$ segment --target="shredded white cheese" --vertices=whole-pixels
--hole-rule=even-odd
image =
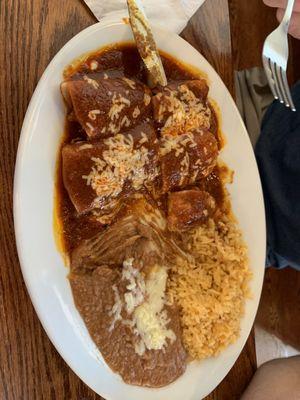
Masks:
[[[136,85],[134,81],[125,77],[121,78],[124,80],[131,89],[135,89],[136,87]]]
[[[172,343],[176,338],[174,332],[166,326],[169,322],[166,311],[164,307],[166,303],[165,294],[166,289],[167,273],[166,268],[161,266],[155,265],[148,271],[146,276],[133,266],[134,258],[129,258],[123,262],[122,275],[122,280],[128,281],[126,287],[127,291],[124,295],[126,313],[132,316],[131,320],[125,319],[121,322],[131,327],[138,337],[138,340],[135,345],[136,354],[143,355],[146,350],[161,350],[166,346],[168,338]],[[115,303],[110,314],[114,316],[110,329],[113,329],[115,322],[121,318],[122,304],[117,288],[113,286],[115,294]]]
[[[135,190],[141,189],[143,185],[147,185],[153,181],[159,172],[155,167],[151,172],[146,170],[150,162],[148,149],[142,145],[135,147],[133,138],[130,134],[126,135],[118,134],[114,136],[103,141],[105,148],[101,158],[96,157],[92,158],[94,164],[89,174],[81,177],[86,180],[87,185],[92,187],[98,198],[95,199],[95,204],[105,197],[117,197],[123,188],[125,181],[129,181]]]
[[[162,93],[157,94],[156,97],[159,101],[157,112],[157,116],[158,122],[162,122],[165,120],[164,125],[161,130],[162,134],[175,134],[189,132],[201,126],[210,129],[210,124],[211,112],[210,108],[199,99],[195,95],[186,85],[183,84],[178,87],[178,90],[171,90],[169,89]]]
[[[134,117],[132,118],[137,118],[140,114],[140,110],[138,106],[136,106],[134,110],[132,116]]]
[[[121,126],[129,127],[131,123],[128,117],[126,115],[122,118],[121,122]]]
[[[98,67],[98,62],[96,60],[92,60],[90,63],[90,69],[92,70],[96,70]]]
[[[148,138],[146,134],[143,132],[141,132],[141,134],[142,138],[139,140],[139,144],[141,145],[148,142]]]
[[[101,113],[100,110],[96,109],[97,110],[91,110],[88,114],[88,118],[92,120],[96,120],[98,114],[99,115]]]
[[[112,104],[108,112],[108,116],[111,121],[108,128],[111,133],[118,133],[123,126],[129,127],[128,126],[130,125],[130,121],[126,115],[124,116],[123,117],[121,121],[118,121],[120,117],[120,113],[127,107],[130,107],[131,102],[130,101],[130,100],[124,97],[120,94],[117,94],[115,92],[112,98]]]
[[[115,300],[115,302],[110,313],[110,316],[113,316],[113,319],[109,328],[109,331],[112,331],[114,329],[115,323],[119,320],[121,320],[122,302],[120,298],[119,292],[117,286],[113,284],[112,288],[114,292]]]
[[[151,100],[151,96],[147,93],[145,93],[144,96],[144,102],[145,106],[148,106],[150,104]]]
[[[86,125],[90,131],[91,129],[92,133],[94,131],[94,127],[88,122],[87,121]]]
[[[88,143],[86,143],[84,144],[79,147],[79,151],[81,151],[87,149],[93,148],[93,145]]]
[[[88,77],[87,75],[84,75],[83,79],[87,81],[87,83],[91,85],[91,87],[92,85],[94,89],[99,89],[99,85],[97,81]]]
[[[187,146],[194,147],[198,144],[195,141],[194,136],[191,132],[186,134],[178,135],[176,136],[167,134],[162,137],[160,143],[160,149],[159,147],[160,156],[164,156],[170,153],[171,152],[175,152],[175,157],[177,157],[181,154],[183,153],[187,153]]]
[[[122,274],[122,279],[128,281],[126,288],[129,291],[125,293],[124,298],[126,305],[126,310],[130,315],[134,310],[134,309],[144,301],[145,291],[145,283],[143,275],[139,271],[139,270],[133,267],[133,257],[124,261],[123,265]]]

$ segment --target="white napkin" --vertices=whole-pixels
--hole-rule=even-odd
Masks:
[[[201,6],[205,0],[141,0],[147,16],[151,23],[157,25],[174,32],[178,33],[182,31],[190,18],[197,10]],[[91,10],[99,21],[112,22],[120,21],[124,17],[128,17],[127,5],[126,0],[84,0],[87,5]]]

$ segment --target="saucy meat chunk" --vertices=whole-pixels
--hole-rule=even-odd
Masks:
[[[135,266],[141,268],[145,266],[158,263],[164,265],[168,265],[175,262],[177,256],[181,255],[181,251],[168,235],[167,230],[167,222],[163,214],[156,208],[147,202],[145,198],[141,197],[131,202],[125,213],[121,213],[111,225],[89,239],[82,241],[72,253],[71,260],[71,271],[78,271],[82,269],[91,269],[98,265],[113,265],[122,264],[125,258],[132,258],[136,259]]]
[[[162,190],[163,193],[192,184],[210,174],[216,164],[218,153],[218,145],[214,135],[207,131],[203,130],[192,133],[184,134],[178,136],[164,135],[160,141],[160,150]]]
[[[167,134],[176,135],[193,131],[193,130],[201,128],[208,129],[210,128],[211,110],[207,102],[208,87],[205,80],[200,79],[198,80],[194,80],[174,82],[161,89],[152,99],[154,118],[160,127],[162,135]]]
[[[97,209],[99,213],[107,211],[107,207],[114,207],[117,200],[124,196],[140,191],[147,190],[151,191],[158,173],[158,163],[157,150],[158,144],[154,130],[149,124],[143,124],[138,127],[124,134],[117,134],[116,136],[92,143],[80,142],[65,145],[62,150],[63,177],[64,185],[78,213],[86,212],[92,209]]]
[[[75,116],[90,139],[108,137],[133,128],[150,117],[152,112],[151,99],[151,92],[149,88],[139,81],[124,77],[120,78],[111,78],[106,75],[102,78],[94,79],[85,74],[82,79],[72,80],[63,82],[61,88],[64,97],[69,105],[73,110]]]
[[[186,190],[184,191],[169,193],[168,200],[168,228],[172,231],[182,231],[196,227],[207,221],[214,213],[216,205],[212,196],[207,191],[193,190]]]

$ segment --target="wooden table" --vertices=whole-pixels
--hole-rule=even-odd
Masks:
[[[0,76],[0,147],[1,151],[0,168],[0,400],[86,400],[99,399],[67,366],[48,339],[34,311],[26,290],[19,266],[14,237],[12,207],[13,178],[15,159],[21,126],[29,101],[40,76],[51,59],[60,48],[79,31],[95,22],[93,16],[80,0],[5,0],[0,3],[0,23],[2,36],[0,42],[1,71]],[[199,49],[222,77],[230,91],[233,92],[232,56],[228,0],[207,0],[204,6],[198,11],[182,34],[192,45]],[[254,338],[251,334],[243,351],[231,371],[219,386],[207,399],[224,400],[238,400],[256,368]]]

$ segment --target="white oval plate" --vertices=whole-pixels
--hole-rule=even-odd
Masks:
[[[59,88],[65,66],[84,53],[89,52],[111,43],[132,40],[130,26],[121,23],[109,24],[98,23],[84,30],[67,43],[52,60],[39,82],[28,108],[22,129],[17,158],[14,187],[14,207],[15,229],[19,257],[23,274],[30,296],[40,320],[49,337],[63,358],[81,379],[97,393],[110,400],[178,400],[198,400],[212,391],[226,375],[242,350],[251,329],[257,309],[263,280],[265,256],[265,219],[262,192],[255,159],[247,133],[232,98],[218,75],[203,57],[191,46],[176,34],[157,29],[154,32],[159,48],[181,60],[197,67],[206,73],[210,81],[210,97],[216,101],[220,108],[222,117],[222,129],[227,138],[227,144],[222,154],[222,158],[235,172],[233,185],[229,188],[232,198],[233,209],[238,219],[250,252],[251,268],[253,272],[251,287],[253,298],[247,301],[245,315],[241,323],[241,335],[237,342],[230,346],[217,357],[198,362],[191,363],[184,375],[171,385],[160,389],[148,389],[126,385],[118,375],[113,373],[102,359],[101,355],[90,338],[83,322],[74,305],[69,283],[67,278],[68,270],[64,265],[62,257],[56,248],[53,227],[54,188],[56,156],[64,127],[65,109]]]

